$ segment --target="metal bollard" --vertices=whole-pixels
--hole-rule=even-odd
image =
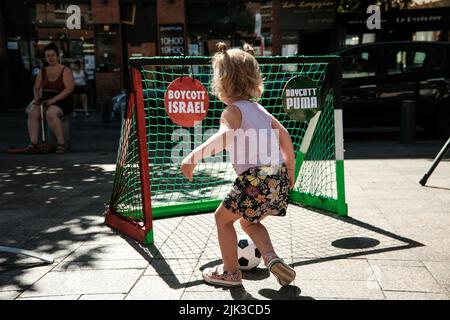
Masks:
[[[400,143],[411,144],[415,143],[416,137],[416,101],[412,100],[403,100],[401,109],[400,132]]]

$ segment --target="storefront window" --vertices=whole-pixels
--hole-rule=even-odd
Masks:
[[[296,44],[283,44],[282,47],[282,54],[283,56],[287,56],[296,55],[298,52],[298,45]]]
[[[361,44],[370,43],[372,43],[376,41],[376,34],[374,33],[365,33],[361,36],[357,34],[350,34],[346,36],[345,41],[345,45],[346,47],[353,46]]]
[[[120,48],[120,38],[118,35],[118,26],[114,25],[105,25],[103,26],[96,26],[99,28],[96,32],[96,45],[98,49],[97,52],[97,72],[120,72],[121,59],[120,52],[118,52],[117,48]]]
[[[245,1],[233,2],[217,1],[217,3],[212,1],[192,2],[186,0],[186,8],[188,39],[187,48],[193,55],[197,54],[202,55],[211,55],[215,53],[217,49],[215,44],[219,41],[224,41],[228,43],[230,47],[240,47],[245,42],[251,43],[255,46],[261,47],[254,43],[257,37],[254,33],[255,29],[255,15],[256,11],[260,12],[259,3],[256,7],[249,2]],[[265,31],[265,24],[262,20],[262,31]],[[189,44],[194,44],[190,48]]]
[[[414,33],[413,37],[413,41],[437,41],[441,40],[441,31],[418,31]]]
[[[364,33],[363,36],[362,42],[363,44],[368,43],[374,43],[376,40],[376,34],[374,33]]]
[[[357,35],[347,35],[345,39],[345,46],[351,46],[358,45],[359,43],[359,36]]]

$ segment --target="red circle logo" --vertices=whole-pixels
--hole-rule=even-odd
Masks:
[[[165,94],[165,108],[168,115],[173,122],[179,126],[188,127],[194,126],[196,122],[202,122],[207,113],[209,105],[209,99],[207,91],[201,83],[200,81],[191,77],[182,77],[174,80],[167,88]]]

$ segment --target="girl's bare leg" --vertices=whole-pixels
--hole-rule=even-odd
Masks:
[[[251,238],[255,245],[260,251],[263,257],[265,263],[267,266],[268,261],[274,257],[277,257],[271,241],[270,236],[267,230],[264,225],[259,222],[255,223],[249,221],[241,217],[240,222],[241,226],[244,232]]]
[[[215,217],[217,226],[218,238],[222,256],[224,267],[224,271],[231,273],[237,272],[239,268],[237,253],[237,235],[234,226],[234,222],[240,218],[240,216],[231,212],[227,209],[221,204],[215,213]]]

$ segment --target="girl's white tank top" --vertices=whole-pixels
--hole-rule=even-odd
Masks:
[[[240,100],[232,104],[240,109],[242,116],[241,128],[236,131],[233,142],[227,148],[236,173],[240,175],[250,168],[267,165],[272,166],[277,166],[283,163],[283,158],[280,150],[279,137],[278,133],[272,128],[272,115],[258,103],[247,100]]]

